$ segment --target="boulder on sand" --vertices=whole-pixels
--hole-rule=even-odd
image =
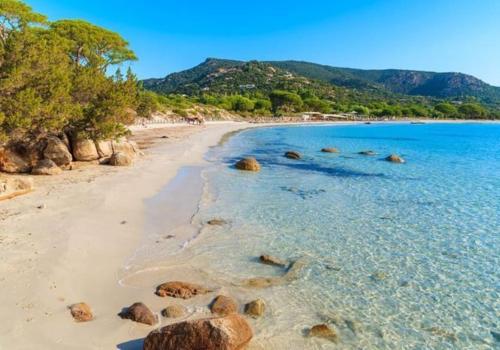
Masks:
[[[140,302],[136,302],[129,307],[122,311],[119,316],[124,319],[129,319],[136,322],[145,324],[150,325],[155,325],[158,321],[157,316],[144,304]]]
[[[219,315],[224,316],[237,312],[238,308],[238,306],[235,300],[230,297],[229,297],[222,295],[218,295],[213,301],[211,305],[211,312]]]
[[[387,161],[395,163],[405,163],[405,160],[398,155],[394,154],[392,154],[385,158],[386,162]]]
[[[259,317],[263,315],[265,311],[265,302],[261,299],[257,299],[246,304],[245,307],[245,313],[250,316],[255,318]]]
[[[259,258],[260,262],[264,264],[277,266],[284,267],[288,264],[284,261],[276,257],[269,255],[261,255]]]
[[[206,294],[211,291],[199,285],[185,282],[175,281],[170,281],[162,284],[158,286],[156,290],[156,294],[161,297],[165,297],[167,296],[177,298],[188,299],[198,295]]]
[[[89,321],[93,319],[93,314],[89,305],[85,303],[81,302],[81,303],[74,304],[70,306],[69,307],[71,314],[75,320],[75,321],[80,322],[85,322]]]
[[[131,156],[130,155],[123,152],[115,152],[117,153],[113,153],[109,160],[109,164],[113,166],[128,166],[132,165],[133,160]]]
[[[68,165],[72,162],[73,158],[67,146],[64,141],[59,138],[55,136],[51,136],[46,139],[47,144],[43,152],[44,158],[52,161],[58,166],[64,166]]]
[[[166,308],[162,310],[162,314],[164,317],[171,318],[177,318],[182,317],[185,315],[186,311],[184,307],[180,305],[171,305],[166,307]]]
[[[96,148],[94,141],[88,139],[84,139],[74,138],[72,144],[73,155],[76,161],[91,161],[99,159],[99,155]]]
[[[253,333],[250,326],[244,318],[237,314],[233,314],[223,317],[210,318],[188,321],[169,325],[151,332],[144,340],[143,350],[191,350],[195,349],[214,350],[235,350],[244,349],[253,337]]]
[[[0,177],[0,201],[9,199],[31,192],[34,188],[34,183],[33,178],[22,176],[24,177],[12,178],[6,178]]]
[[[62,169],[53,161],[49,159],[43,159],[39,161],[38,161],[36,165],[33,168],[31,172],[34,175],[57,175],[61,173],[62,173]]]
[[[15,150],[14,147],[4,146],[0,148],[0,171],[11,173],[26,173],[30,172],[31,168],[31,164],[28,158]]]
[[[322,147],[321,152],[328,153],[339,153],[339,150],[336,148],[323,148]]]
[[[286,151],[284,155],[286,158],[298,160],[299,159],[301,159],[301,154],[295,151]]]
[[[261,167],[259,163],[256,159],[252,157],[247,157],[249,158],[244,158],[239,161],[235,164],[235,166],[238,170],[251,171],[260,171]]]

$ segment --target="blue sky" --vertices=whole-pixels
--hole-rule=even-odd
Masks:
[[[239,59],[277,60],[294,59],[345,67],[374,69],[393,68],[441,71],[458,71],[474,75],[493,85],[500,86],[500,0],[311,0],[307,1],[281,0],[160,1],[94,0],[79,1],[69,0],[26,0],[34,9],[48,15],[51,20],[63,18],[78,18],[87,20],[118,32],[129,41],[140,60],[132,65],[139,78],[161,77],[169,73],[192,67],[208,57]]]

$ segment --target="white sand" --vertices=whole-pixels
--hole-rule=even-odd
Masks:
[[[145,336],[154,328],[118,318],[117,314],[124,307],[138,301],[144,302],[157,312],[166,306],[166,301],[154,295],[154,286],[148,291],[121,287],[118,282],[123,266],[141,240],[144,229],[144,200],[154,195],[171,180],[181,166],[202,164],[204,155],[210,146],[215,145],[225,133],[250,126],[243,123],[219,123],[206,125],[171,129],[169,139],[161,139],[132,168],[95,167],[65,173],[57,177],[36,177],[38,189],[31,194],[0,203],[0,349],[115,349],[120,344],[119,349],[141,349],[140,342],[131,341]],[[94,310],[95,320],[85,323],[75,323],[66,306],[81,301],[89,303]],[[46,208],[37,209],[42,203]]]

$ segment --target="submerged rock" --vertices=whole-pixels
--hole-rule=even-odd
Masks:
[[[336,343],[338,342],[338,336],[336,332],[326,324],[319,324],[312,327],[309,332],[309,336],[316,337],[324,338]]]
[[[373,281],[381,281],[386,279],[387,278],[387,274],[385,272],[381,271],[376,271],[378,272],[374,272],[370,277]]]
[[[264,264],[282,267],[285,267],[287,264],[288,263],[276,257],[269,255],[261,255],[259,258],[260,262]]]
[[[31,172],[34,175],[57,175],[61,173],[62,173],[62,169],[53,161],[49,159],[45,159],[38,161],[36,165],[33,168]]]
[[[186,311],[184,307],[180,305],[171,305],[166,307],[166,308],[162,310],[162,314],[164,317],[171,318],[178,318],[183,317],[186,313]]]
[[[405,163],[405,160],[399,156],[395,154],[392,154],[385,158],[386,162],[387,161],[395,163]]]
[[[326,153],[339,153],[339,150],[336,148],[323,148],[322,147],[321,152]]]
[[[211,350],[235,350],[244,349],[253,337],[253,332],[246,320],[238,314],[232,314],[224,317],[209,318],[182,322],[170,325],[153,331],[148,335],[144,341],[143,350],[192,350],[196,349]]]
[[[298,160],[299,159],[301,159],[301,156],[299,152],[293,151],[286,151],[284,155],[286,158]]]
[[[243,281],[242,285],[247,287],[260,288],[265,288],[273,286],[285,284],[297,279],[302,269],[306,266],[306,262],[304,258],[301,258],[290,264],[290,265],[286,272],[283,276],[273,277],[257,277],[244,280]]]
[[[228,223],[224,220],[219,218],[215,218],[208,221],[207,222],[208,225],[218,226],[222,226]]]
[[[136,322],[145,324],[150,325],[155,325],[158,321],[157,316],[144,304],[140,302],[136,302],[126,309],[119,314],[120,317],[124,319],[129,319]]]
[[[244,158],[239,161],[235,164],[235,166],[238,170],[249,171],[256,171],[254,172],[260,171],[261,167],[259,163],[256,159],[252,157],[247,157],[249,158]]]
[[[188,299],[198,295],[206,294],[212,291],[199,285],[185,282],[175,281],[170,281],[162,284],[158,286],[156,290],[156,294],[161,297],[165,297],[167,296],[177,298]]]
[[[70,306],[69,305],[70,312],[75,321],[80,322],[85,322],[89,321],[93,319],[93,314],[91,310],[90,306],[85,303],[81,302],[83,303],[77,303]]]
[[[238,308],[238,306],[236,302],[233,298],[222,295],[218,295],[213,301],[211,305],[211,312],[219,315],[224,316],[237,312]]]
[[[261,299],[257,299],[246,304],[245,307],[245,314],[246,314],[254,318],[256,318],[260,317],[264,314],[265,310],[265,302]]]
[[[363,150],[365,151],[361,151],[357,153],[361,155],[372,156],[377,155],[375,154],[377,153],[371,150]]]

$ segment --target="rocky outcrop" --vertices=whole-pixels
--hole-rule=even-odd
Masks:
[[[75,137],[72,142],[73,155],[76,161],[91,161],[99,159],[99,155],[96,148],[94,141],[87,139],[80,139]]]
[[[156,294],[161,297],[165,297],[167,296],[177,298],[188,299],[198,295],[206,294],[211,291],[199,285],[185,282],[175,281],[170,281],[162,284],[158,286],[156,290]]]
[[[22,153],[14,147],[9,145],[0,147],[0,171],[11,173],[27,173],[31,171],[31,166],[30,159],[26,155]]]
[[[286,151],[284,155],[286,158],[298,160],[299,159],[301,159],[301,156],[299,152],[293,151]]]
[[[39,161],[38,161],[36,165],[33,168],[31,172],[34,175],[57,175],[61,173],[62,173],[62,169],[53,161],[49,159],[43,159]]]
[[[334,330],[327,325],[325,324],[319,324],[312,327],[309,332],[309,336],[316,337],[324,338],[334,342],[338,342],[338,336]]]
[[[237,314],[232,314],[224,317],[211,318],[189,321],[173,324],[151,332],[144,341],[143,350],[192,350],[196,349],[213,350],[237,350],[244,349],[253,337],[253,333],[249,325],[245,319]]]
[[[34,180],[30,177],[8,178],[0,178],[0,200],[5,200],[29,193],[34,189]]]
[[[259,163],[256,159],[252,157],[247,157],[249,158],[244,158],[239,161],[235,164],[235,166],[238,170],[249,171],[256,171],[254,172],[260,171],[261,167]]]
[[[126,153],[122,152],[114,152],[109,159],[109,164],[113,166],[128,166],[132,165],[133,161],[133,160],[132,156]]]
[[[86,322],[92,320],[94,316],[90,307],[90,306],[85,303],[81,302],[83,303],[72,304],[74,305],[69,306],[70,312],[75,321],[80,322]]]
[[[67,166],[72,162],[73,158],[72,154],[69,150],[67,145],[64,141],[59,138],[55,136],[49,136],[46,140],[46,145],[43,154],[44,158],[52,161],[58,166]]]
[[[246,304],[245,307],[245,314],[246,314],[254,318],[262,317],[265,312],[265,302],[261,299],[257,299]]]
[[[259,258],[260,262],[264,264],[277,266],[284,267],[288,264],[284,261],[276,257],[269,255],[261,255]]]
[[[162,314],[164,317],[171,318],[178,318],[183,317],[186,313],[186,311],[184,307],[180,305],[171,305],[166,307],[166,308],[162,310]]]
[[[224,316],[237,312],[238,308],[238,305],[236,301],[230,297],[229,297],[222,295],[218,295],[213,301],[211,305],[211,312],[219,315]]]
[[[150,325],[155,325],[158,321],[157,317],[144,303],[138,302],[133,304],[129,307],[122,311],[119,316],[124,319],[129,319],[136,322],[145,324]]]
[[[401,157],[400,156],[395,154],[392,154],[385,158],[385,160],[394,163],[405,163],[405,160]]]
[[[323,148],[322,147],[321,152],[326,153],[339,153],[339,150],[336,148]]]

